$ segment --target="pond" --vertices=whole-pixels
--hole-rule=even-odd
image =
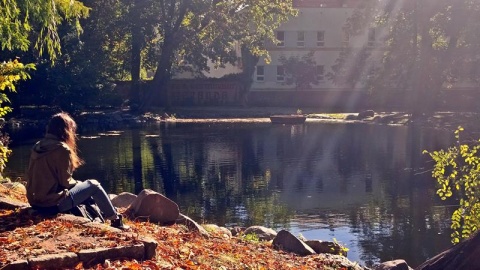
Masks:
[[[305,238],[339,242],[349,247],[348,258],[366,265],[399,258],[405,259],[412,268],[450,246],[450,216],[455,207],[449,202],[440,201],[435,194],[435,182],[430,173],[433,164],[423,150],[437,150],[452,145],[454,133],[416,127],[352,124],[308,123],[301,125],[278,125],[267,123],[152,124],[139,127],[127,127],[117,130],[94,131],[86,127],[79,131],[81,155],[87,163],[74,173],[76,179],[98,179],[109,193],[131,192],[136,193],[146,188],[158,191],[176,202],[183,213],[200,223],[213,223],[225,226],[263,225],[277,230],[286,229]],[[8,164],[7,175],[11,178],[23,177],[32,144],[42,135],[40,131],[11,133],[13,154]]]

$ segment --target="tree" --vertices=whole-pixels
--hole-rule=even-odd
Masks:
[[[210,60],[220,67],[227,63],[235,63],[239,60],[234,48],[236,44],[246,48],[256,56],[263,55],[267,53],[263,46],[265,39],[274,40],[274,30],[284,21],[295,14],[291,0],[286,1],[280,0],[213,0],[207,1],[193,0],[168,1],[163,0],[159,1],[135,1],[137,5],[141,5],[142,10],[151,14],[151,18],[146,19],[150,24],[155,26],[153,33],[156,33],[156,38],[151,40],[157,52],[155,60],[155,73],[151,85],[142,98],[142,107],[147,108],[152,101],[155,89],[159,89],[160,98],[166,106],[170,106],[166,90],[173,74],[182,68],[181,63],[186,61],[193,66],[195,71],[209,70],[208,64]]]
[[[403,104],[410,104],[408,109],[414,114],[434,111],[435,106],[440,102],[439,97],[457,82],[468,80],[478,85],[478,79],[480,63],[478,50],[480,45],[479,21],[475,19],[480,15],[480,1],[474,1],[435,0],[419,1],[385,1],[381,2],[367,0],[362,8],[357,10],[347,23],[345,27],[346,32],[353,36],[357,36],[366,33],[367,29],[374,29],[378,30],[375,41],[374,49],[363,46],[355,48],[349,48],[350,53],[343,53],[337,62],[337,70],[332,78],[347,77],[350,83],[354,84],[360,82],[365,76],[359,76],[373,66],[374,71],[367,81],[367,87],[372,95],[380,102],[384,104],[404,99]],[[344,64],[353,62],[358,63],[352,67]]]
[[[430,152],[423,151],[431,156],[435,163],[432,173],[432,176],[437,180],[438,186],[437,194],[444,200],[455,195],[459,200],[459,206],[452,215],[452,221],[451,228],[453,229],[452,238],[452,243],[457,243],[461,240],[469,237],[480,229],[480,158],[479,154],[480,150],[480,140],[472,144],[462,143],[460,140],[460,132],[464,130],[460,126],[455,132],[455,137],[457,140],[456,145],[444,150]]]
[[[10,51],[15,50],[27,51],[31,46],[31,39],[34,43],[34,47],[40,55],[47,52],[51,60],[55,60],[59,55],[61,47],[58,32],[58,25],[65,21],[75,25],[79,31],[80,29],[78,22],[79,19],[88,15],[88,9],[81,2],[72,0],[40,0],[33,2],[26,0],[5,0],[0,6],[0,13],[2,16],[0,19],[0,46],[2,51],[6,50]],[[0,90],[5,91],[9,90],[15,92],[15,83],[29,78],[27,71],[34,69],[34,64],[23,65],[17,59],[5,61],[3,58],[4,63],[0,64]],[[8,148],[8,136],[0,132],[0,173],[3,172],[6,163],[11,152]],[[10,107],[4,104],[10,101],[4,91],[0,96],[0,116],[4,116],[11,111]]]
[[[61,0],[40,0],[33,2],[26,0],[6,0],[0,6],[0,12],[3,16],[0,20],[0,46],[2,50],[12,50],[17,49],[25,51],[31,48],[31,40],[33,40],[34,48],[41,54],[47,52],[51,60],[55,60],[59,55],[61,47],[58,32],[58,26],[65,22],[75,25],[79,32],[81,31],[79,19],[88,15],[89,9],[79,1]]]
[[[286,78],[286,83],[289,85],[294,85],[296,90],[305,89],[310,89],[312,84],[318,83],[317,74],[317,63],[313,57],[314,53],[313,51],[302,56],[296,55],[288,57],[282,56],[279,59],[280,63],[283,65]]]

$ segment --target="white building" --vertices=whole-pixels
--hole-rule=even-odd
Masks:
[[[309,91],[357,90],[362,89],[362,85],[356,85],[354,89],[348,88],[344,85],[336,85],[331,80],[327,80],[326,76],[344,48],[348,46],[359,47],[367,46],[373,49],[378,46],[376,32],[373,28],[365,29],[363,36],[350,37],[344,30],[345,24],[354,11],[363,0],[293,0],[293,6],[298,9],[298,16],[292,18],[280,26],[276,31],[276,36],[280,43],[275,44],[270,42],[267,46],[271,59],[270,63],[266,63],[265,59],[260,59],[256,67],[256,71],[251,91],[292,91],[296,86],[285,84],[284,68],[279,60],[280,57],[301,56],[313,51],[316,64],[316,70],[318,83],[312,87]],[[373,64],[371,63],[364,69],[371,69]]]

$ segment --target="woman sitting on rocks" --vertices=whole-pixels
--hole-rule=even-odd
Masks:
[[[105,218],[111,221],[111,226],[124,230],[129,228],[123,224],[122,217],[116,210],[105,191],[97,180],[93,180],[79,181],[72,178],[73,171],[84,163],[77,153],[77,138],[76,133],[77,125],[70,115],[64,112],[52,116],[48,124],[45,137],[36,143],[32,149],[27,174],[27,198],[31,206],[36,210],[53,213],[66,212],[79,205],[89,200],[93,199]]]

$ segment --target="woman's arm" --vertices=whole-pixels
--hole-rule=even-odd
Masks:
[[[72,188],[78,182],[72,178],[73,171],[73,167],[70,161],[70,150],[65,146],[61,148],[57,162],[57,170],[59,182],[60,185],[68,189]]]

